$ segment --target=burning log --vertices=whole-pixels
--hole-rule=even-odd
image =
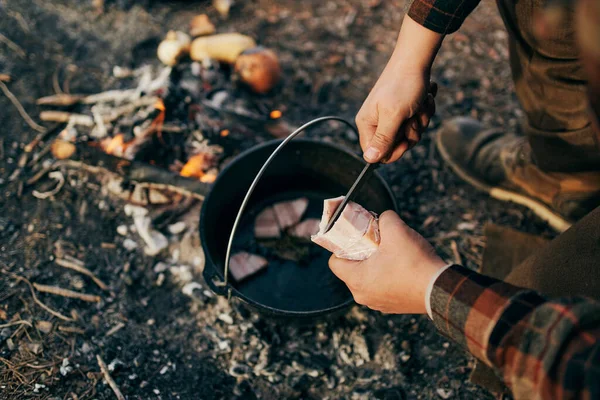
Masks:
[[[212,59],[226,63],[233,64],[242,52],[250,48],[256,47],[256,42],[251,37],[237,33],[225,33],[196,38],[191,44],[190,54],[191,60],[200,61],[207,59]]]
[[[271,50],[260,47],[256,47],[244,51],[237,59],[235,63],[235,71],[240,80],[256,93],[263,94],[267,93],[273,89],[279,82],[282,74],[278,59],[275,53]]]

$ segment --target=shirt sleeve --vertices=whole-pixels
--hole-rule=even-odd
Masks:
[[[480,0],[414,0],[409,8],[408,14],[413,20],[427,28],[438,33],[445,34],[449,34],[454,32],[459,29],[465,19],[475,8],[479,4]]]
[[[461,345],[483,362],[492,367],[512,391],[515,399],[542,398],[546,399],[563,398],[590,399],[600,397],[600,303],[581,297],[575,297],[549,300],[534,291],[517,287],[480,274],[460,266],[455,265],[445,270],[435,282],[430,299],[434,324],[441,332]]]

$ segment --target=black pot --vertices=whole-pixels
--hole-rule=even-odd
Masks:
[[[352,304],[353,299],[345,284],[332,274],[328,267],[330,253],[316,245],[312,245],[310,262],[304,265],[292,261],[280,260],[269,260],[269,266],[256,275],[238,283],[230,278],[227,286],[218,285],[223,279],[224,262],[227,244],[234,220],[244,197],[254,178],[268,157],[282,141],[277,140],[254,147],[235,158],[219,175],[203,204],[200,220],[200,236],[206,260],[203,276],[213,292],[219,295],[231,295],[259,311],[274,316],[301,317],[314,317],[340,310]],[[323,199],[340,196],[346,192],[365,165],[361,158],[342,147],[314,140],[297,138],[287,144],[272,162],[253,193],[236,235],[242,240],[252,234],[255,215],[274,202],[308,196],[310,203],[305,216],[321,218]],[[388,186],[378,173],[374,173],[363,185],[355,200],[369,210],[379,213],[391,209],[396,210],[395,200]]]

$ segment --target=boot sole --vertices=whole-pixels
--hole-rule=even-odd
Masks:
[[[559,232],[564,232],[573,224],[541,202],[517,192],[504,188],[490,185],[472,175],[455,162],[452,159],[442,143],[439,132],[436,136],[436,146],[442,158],[459,177],[464,181],[479,190],[488,193],[490,197],[494,198],[501,201],[516,203],[526,207],[532,211],[554,229]]]

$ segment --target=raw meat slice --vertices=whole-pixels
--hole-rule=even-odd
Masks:
[[[325,200],[323,215],[319,227],[319,232],[311,238],[313,242],[321,246],[335,254],[339,258],[361,261],[367,259],[378,249],[380,238],[377,217],[358,204],[353,202],[349,202],[342,213],[329,232],[324,233],[327,224],[337,208],[342,203],[344,196]]]
[[[288,229],[289,234],[294,237],[310,239],[313,235],[317,234],[320,228],[320,220],[315,218],[309,218]]]
[[[257,217],[255,221],[254,230],[254,234],[257,239],[277,238],[280,237],[280,230],[275,213],[274,209],[272,207],[268,207],[260,212]]]
[[[240,281],[268,266],[268,261],[263,257],[242,251],[233,255],[230,260],[229,270],[236,281]]]
[[[273,205],[273,207],[280,229],[284,230],[289,227],[296,225],[301,219],[308,206],[308,198],[300,198],[295,200],[277,203]]]

